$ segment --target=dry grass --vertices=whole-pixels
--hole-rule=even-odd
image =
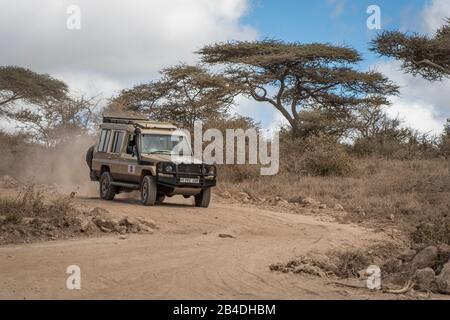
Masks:
[[[348,219],[370,221],[370,220],[385,221],[394,218],[394,222],[402,226],[411,228],[424,221],[450,213],[450,180],[447,163],[442,160],[421,160],[409,161],[373,159],[360,159],[355,161],[356,169],[347,177],[321,177],[281,172],[277,176],[265,177],[258,176],[255,168],[242,168],[235,170],[231,166],[223,169],[221,180],[217,188],[218,192],[228,191],[233,194],[243,191],[254,197],[270,197],[279,196],[291,202],[296,202],[304,198],[309,197],[331,206],[340,203],[349,213]],[[366,216],[360,215],[363,210]]]
[[[33,185],[27,186],[16,198],[6,197],[0,198],[0,244],[28,242],[72,237],[76,234],[81,234],[79,217],[83,215],[74,205],[70,197],[59,196],[53,200],[45,199],[43,192],[38,190]]]

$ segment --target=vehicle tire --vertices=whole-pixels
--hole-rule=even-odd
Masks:
[[[148,175],[143,178],[141,185],[141,203],[146,206],[152,206],[155,204],[157,197],[157,186],[155,180],[156,179],[152,176]]]
[[[101,199],[108,200],[113,200],[116,194],[117,189],[116,187],[111,185],[112,179],[110,172],[106,171],[101,176],[99,181],[100,189],[100,195]]]
[[[211,199],[211,188],[206,188],[208,189],[203,189],[199,194],[195,195],[195,206],[198,207],[206,208],[209,206]]]
[[[92,170],[92,163],[94,151],[95,146],[91,146],[88,150],[85,157],[86,162],[90,170],[91,168]]]
[[[156,203],[159,204],[163,203],[165,199],[165,195],[157,195],[156,199]]]
[[[85,159],[90,171],[90,177],[91,181],[98,181],[98,179],[95,174],[92,170],[92,161],[93,159],[95,146],[91,146],[88,150],[86,154]]]

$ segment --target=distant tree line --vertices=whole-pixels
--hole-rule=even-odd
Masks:
[[[125,89],[110,99],[103,113],[135,113],[144,114],[154,120],[175,122],[190,130],[197,120],[213,123],[241,124],[245,126],[259,126],[252,119],[238,115],[234,111],[237,96],[243,96],[272,106],[283,116],[288,124],[284,129],[286,139],[299,140],[320,136],[332,137],[337,143],[351,140],[360,155],[389,153],[391,149],[413,146],[422,150],[438,150],[448,158],[449,130],[448,123],[441,137],[432,137],[404,127],[399,119],[390,119],[384,110],[390,105],[389,98],[399,94],[399,87],[379,72],[371,71],[361,71],[357,68],[362,56],[352,47],[315,43],[310,44],[290,43],[276,40],[250,41],[238,41],[208,45],[197,52],[201,63],[197,65],[180,64],[163,69],[159,79]],[[100,115],[97,98],[72,97],[66,84],[46,74],[39,74],[24,68],[9,66],[0,68],[0,117],[15,120],[17,126],[30,133],[32,139],[51,146],[65,140],[70,135],[84,133],[94,126]],[[382,55],[402,60],[405,71],[432,81],[437,81],[450,76],[450,19],[433,37],[394,31],[385,31],[371,42],[369,49]]]

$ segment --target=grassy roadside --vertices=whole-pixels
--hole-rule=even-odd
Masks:
[[[285,171],[275,176],[259,177],[257,168],[243,168],[223,167],[216,192],[220,194],[225,192],[236,195],[243,191],[253,198],[281,197],[291,203],[299,203],[307,198],[311,198],[330,207],[341,204],[347,213],[346,220],[350,222],[386,223],[395,225],[403,231],[409,233],[413,232],[418,225],[425,224],[439,224],[450,216],[450,178],[446,161],[440,160],[415,160],[411,161],[399,160],[360,159],[354,160],[355,168],[350,175],[344,177],[330,176],[325,177],[296,174],[291,174]],[[446,241],[450,242],[449,234]]]

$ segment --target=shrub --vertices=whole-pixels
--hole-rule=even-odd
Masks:
[[[307,143],[305,152],[301,160],[301,166],[308,174],[319,176],[347,176],[355,170],[355,166],[352,159],[350,157],[345,151],[343,147],[332,138],[324,136],[320,136],[307,139]]]
[[[20,223],[23,218],[34,218],[39,217],[60,220],[58,219],[63,219],[67,216],[78,213],[72,202],[72,199],[68,197],[59,197],[54,200],[46,202],[42,192],[35,189],[36,188],[32,185],[26,187],[24,191],[21,192],[17,198],[0,198],[0,211],[5,217],[4,223],[16,224]]]
[[[417,225],[414,231],[411,232],[410,237],[412,242],[414,246],[418,246],[423,247],[432,245],[445,244],[450,244],[450,219],[446,214],[441,214],[426,222],[422,222]]]
[[[336,266],[334,270],[331,270],[340,278],[347,278],[358,277],[358,271],[365,269],[372,263],[371,259],[367,253],[362,250],[357,250],[353,249],[351,250],[339,251],[330,253],[331,257],[332,256]]]

